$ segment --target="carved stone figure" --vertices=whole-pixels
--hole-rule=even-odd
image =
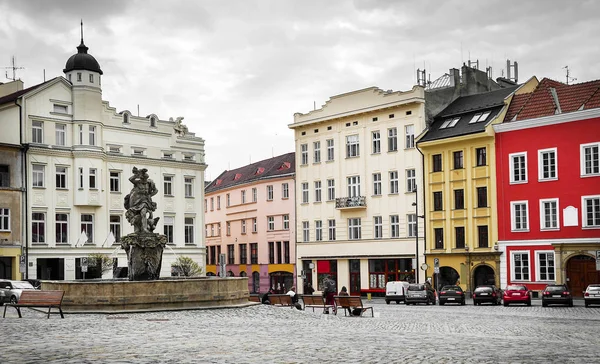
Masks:
[[[130,224],[134,226],[135,233],[149,232],[153,231],[159,218],[153,218],[153,213],[156,209],[156,203],[152,202],[152,196],[156,195],[158,192],[154,183],[149,177],[145,168],[138,170],[135,166],[132,172],[135,174],[128,179],[134,186],[131,192],[125,197],[124,206],[127,210],[126,217]]]
[[[177,117],[174,121],[172,117],[168,120],[175,123],[174,129],[176,134],[181,136],[185,136],[188,132],[188,130],[187,126],[182,123],[183,118],[185,117]]]

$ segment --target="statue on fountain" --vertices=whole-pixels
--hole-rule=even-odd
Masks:
[[[126,218],[134,228],[134,233],[123,237],[121,246],[126,251],[128,258],[128,276],[130,281],[159,279],[163,250],[166,244],[166,236],[157,234],[153,232],[160,217],[153,217],[153,213],[157,207],[156,203],[152,201],[152,197],[158,193],[156,186],[150,178],[145,168],[140,169],[133,167],[133,175],[128,179],[134,186],[129,194],[125,196],[124,205],[126,209]]]

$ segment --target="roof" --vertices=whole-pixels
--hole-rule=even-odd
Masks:
[[[96,72],[102,75],[103,73],[96,59],[92,55],[87,53],[88,47],[84,44],[82,39],[80,44],[77,48],[78,52],[70,57],[67,61],[64,69],[63,70],[64,73],[75,70],[86,70]]]
[[[519,87],[515,86],[478,94],[460,97],[449,105],[435,117],[427,132],[419,142],[423,142],[471,134],[483,131],[490,120],[497,116],[504,106],[504,99]]]
[[[52,79],[44,82],[16,92],[7,95],[2,97],[0,97],[0,105],[8,103],[12,103],[20,97],[25,94],[47,83],[52,82],[55,78]]]
[[[505,118],[505,122],[530,119],[558,114],[590,109],[600,107],[600,80],[568,85],[545,77],[532,92],[526,94],[516,95],[513,99]]]
[[[295,152],[285,154],[257,162],[229,171],[225,171],[209,184],[205,189],[205,193],[209,193],[233,187],[237,185],[246,184],[260,180],[295,174]]]

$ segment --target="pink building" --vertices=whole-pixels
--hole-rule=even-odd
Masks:
[[[249,292],[254,293],[264,293],[270,288],[285,293],[295,282],[295,234],[294,230],[295,212],[294,189],[295,167],[295,153],[288,153],[229,171],[225,171],[209,184],[205,189],[205,220],[207,256],[206,267],[207,275],[217,275],[219,270],[219,255],[224,254],[226,276],[248,276]]]

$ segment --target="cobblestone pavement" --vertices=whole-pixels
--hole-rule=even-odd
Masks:
[[[561,362],[587,363],[598,362],[600,345],[600,306],[585,308],[580,300],[575,307],[541,307],[540,301],[534,301],[533,307],[517,306],[425,306],[386,305],[382,299],[374,299],[369,303],[374,307],[375,317],[346,317],[340,312],[337,316],[308,311],[260,305],[241,308],[109,315],[67,315],[65,320],[53,315],[48,321],[41,312],[24,309],[24,318],[20,319],[10,306],[5,319],[0,318],[0,363],[217,363],[457,363],[536,363]]]

